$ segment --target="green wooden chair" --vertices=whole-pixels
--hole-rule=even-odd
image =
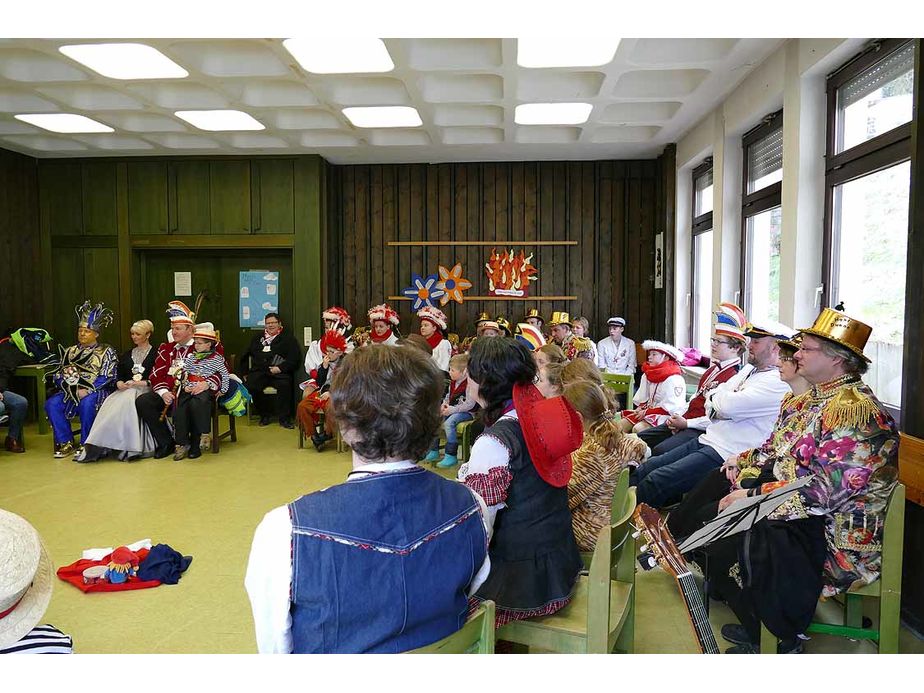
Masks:
[[[813,620],[807,632],[833,635],[855,639],[869,639],[878,643],[880,654],[898,654],[900,622],[901,586],[904,531],[905,489],[903,484],[897,483],[887,505],[883,539],[881,572],[879,579],[868,585],[853,589],[844,594],[844,613],[843,624],[834,624]],[[878,629],[863,627],[863,597],[879,599],[879,620]],[[762,654],[776,654],[777,639],[762,624],[760,649]]]
[[[456,428],[459,442],[458,458],[460,463],[469,461],[471,443],[471,437],[470,428],[474,420],[470,420],[458,424]]]
[[[493,654],[495,647],[495,605],[493,601],[487,600],[482,602],[478,609],[467,621],[460,630],[434,643],[410,651],[404,654]]]
[[[610,523],[615,526],[623,515],[627,507],[635,508],[636,500],[636,487],[629,487],[629,479],[630,475],[628,467],[621,472],[614,489],[611,505]],[[594,552],[590,551],[582,551],[581,555],[585,568],[589,571]]]
[[[633,399],[634,395],[634,376],[617,374],[601,373],[601,377],[604,384],[609,387],[615,392],[619,394],[626,393],[626,410],[630,410],[634,409]]]
[[[588,574],[579,577],[570,604],[554,614],[534,619],[510,622],[497,630],[497,638],[530,647],[562,653],[630,653],[634,650],[635,591],[635,567],[636,545],[630,520],[635,509],[634,497],[626,492],[622,510],[613,525],[603,527],[598,538]]]

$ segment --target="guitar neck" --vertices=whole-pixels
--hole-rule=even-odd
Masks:
[[[677,584],[683,598],[702,653],[707,654],[719,654],[720,652],[712,630],[710,622],[694,579],[691,573],[688,571],[676,577]]]

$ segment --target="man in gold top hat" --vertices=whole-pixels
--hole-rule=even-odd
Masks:
[[[735,549],[719,561],[710,553],[712,583],[742,622],[722,628],[722,636],[737,645],[729,652],[744,653],[756,651],[761,621],[781,640],[779,651],[801,651],[800,635],[808,628],[819,596],[829,596],[876,581],[880,572],[884,513],[897,480],[898,432],[893,418],[861,378],[870,362],[863,352],[872,328],[840,311],[825,308],[811,327],[801,329],[802,344],[794,356],[799,374],[813,386],[807,392],[785,401],[774,433],[760,449],[743,452],[760,466],[760,475],[749,488],[735,489],[718,504],[721,511],[740,497],[764,494],[802,477],[812,476],[811,481],[749,532],[747,555],[742,551],[744,534],[732,542]],[[734,478],[737,457],[723,464]]]

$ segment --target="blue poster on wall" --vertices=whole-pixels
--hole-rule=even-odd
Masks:
[[[267,313],[278,311],[278,285],[279,275],[278,271],[262,270],[240,271],[239,310],[239,322],[241,328],[261,329],[264,325],[264,317]]]

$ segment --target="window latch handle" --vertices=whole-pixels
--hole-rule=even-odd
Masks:
[[[824,290],[824,284],[817,286],[814,292],[814,296],[813,307],[818,308],[820,304],[821,297]]]

